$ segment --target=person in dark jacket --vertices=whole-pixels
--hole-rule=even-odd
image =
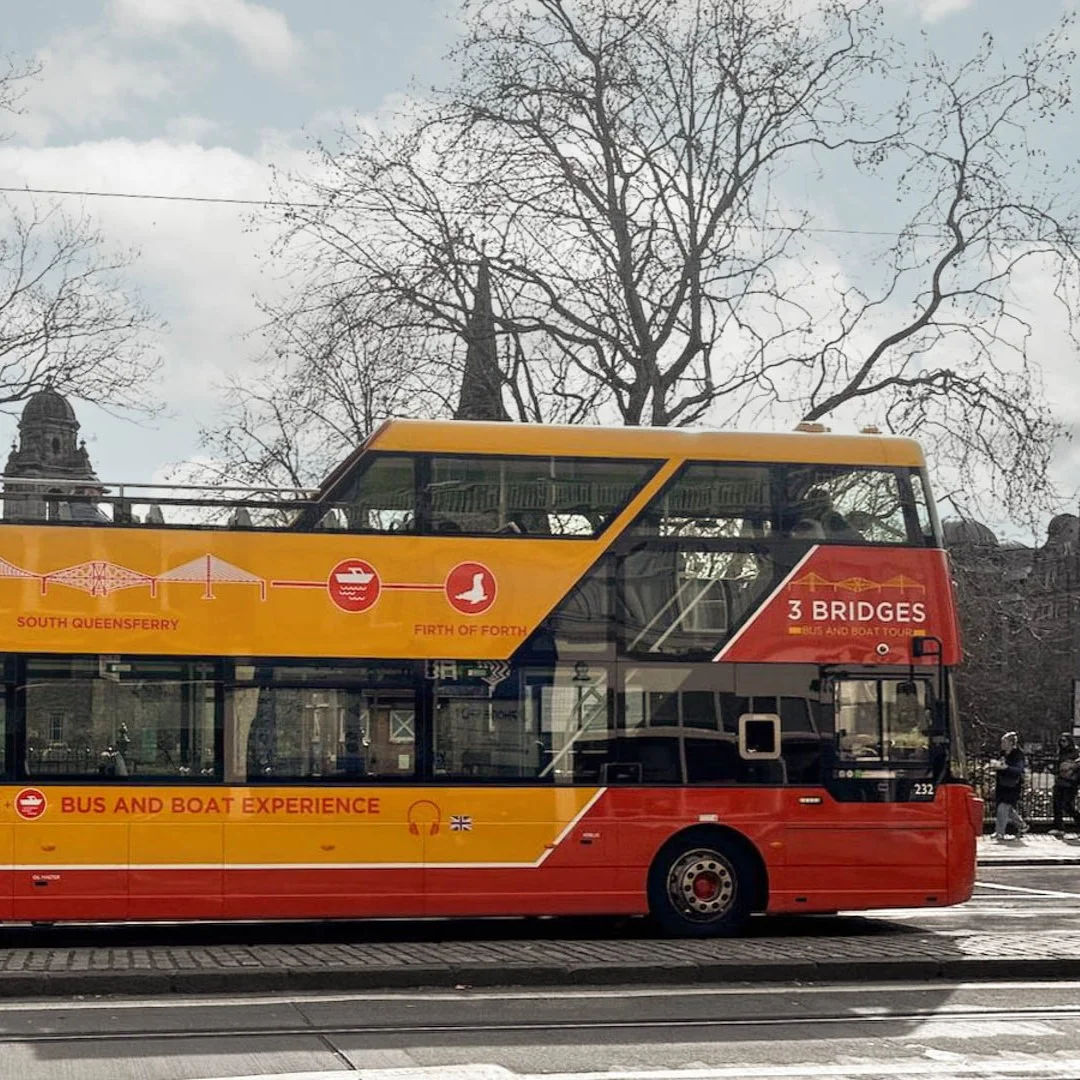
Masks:
[[[995,797],[996,818],[994,839],[1004,840],[1006,830],[1010,823],[1014,825],[1019,836],[1029,829],[1021,817],[1017,808],[1022,790],[1024,773],[1026,765],[1025,757],[1018,744],[1018,738],[1015,732],[1008,732],[1001,738],[1002,763],[996,774]]]
[[[1051,835],[1064,836],[1063,819],[1066,813],[1080,827],[1080,813],[1076,806],[1077,791],[1080,786],[1080,754],[1072,734],[1063,731],[1058,739],[1054,781],[1052,794],[1053,824]]]

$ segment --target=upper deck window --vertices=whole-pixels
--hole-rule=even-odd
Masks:
[[[336,499],[319,523],[322,528],[339,528],[351,531],[398,532],[413,532],[417,526],[415,489],[416,485],[415,458],[404,454],[375,454],[370,456],[362,470]]]
[[[668,537],[718,538],[763,537],[773,532],[774,515],[770,466],[715,463],[692,463],[648,505],[634,528],[641,534]]]
[[[750,540],[791,539],[818,543],[927,545],[934,543],[934,530],[927,527],[928,509],[917,501],[913,489],[921,480],[909,470],[852,466],[793,464],[697,463],[688,464],[650,503],[634,525],[634,533],[647,536],[723,540]]]
[[[924,470],[912,469],[908,474],[910,482],[918,524],[927,544],[939,547],[943,546],[940,526],[935,505],[931,497],[928,479]]]
[[[799,538],[847,543],[879,543],[892,544],[923,543],[923,538],[911,514],[910,499],[905,499],[898,471],[836,466],[805,465],[787,467],[785,471],[780,523],[788,535]],[[909,504],[905,515],[905,501]]]
[[[550,457],[452,456],[431,457],[429,482],[423,490],[430,516],[430,528],[432,532],[501,535],[591,537],[600,534],[625,506],[656,466],[652,462]]]

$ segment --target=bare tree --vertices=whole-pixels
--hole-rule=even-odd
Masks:
[[[10,55],[0,56],[0,113],[19,113],[19,102],[25,92],[26,81],[40,73],[40,64]]]
[[[1080,308],[1080,217],[1071,170],[1051,169],[1044,150],[1052,119],[1069,105],[1075,56],[1068,43],[1076,20],[1068,15],[1046,39],[1024,51],[1011,68],[997,57],[995,42],[986,35],[977,54],[952,72],[933,54],[924,58],[913,73],[909,98],[919,111],[892,140],[861,152],[861,165],[891,182],[911,209],[894,242],[876,255],[878,288],[840,286],[824,331],[798,362],[804,369],[794,381],[805,420],[822,420],[863,401],[871,401],[893,431],[920,436],[934,443],[939,457],[953,464],[958,489],[951,501],[969,512],[976,471],[995,482],[1006,508],[1022,515],[1052,498],[1046,469],[1058,430],[1042,395],[1040,366],[1028,350],[1034,328],[1022,290],[1056,300],[1072,333]]]
[[[103,407],[146,413],[156,411],[148,383],[160,364],[147,337],[159,324],[124,279],[134,260],[134,253],[110,250],[102,234],[85,215],[71,216],[55,206],[41,206],[27,198],[17,206],[10,200],[0,201],[0,406],[19,402],[47,384],[66,394],[85,399]],[[23,80],[37,73],[35,68],[9,60],[0,78],[0,111],[16,111]]]
[[[691,0],[469,0],[457,80],[378,127],[363,124],[316,150],[311,172],[282,186],[296,197],[284,216],[280,257],[306,267],[308,285],[327,283],[394,314],[369,326],[412,349],[412,359],[448,380],[457,372],[480,260],[490,263],[499,354],[512,411],[522,419],[603,419],[659,425],[744,421],[764,410],[787,420],[855,417],[872,410],[894,430],[944,441],[958,481],[986,467],[1007,506],[1045,494],[1045,465],[1055,430],[1040,391],[1017,285],[1036,271],[1070,317],[1077,310],[1077,217],[1068,186],[1034,155],[1046,124],[1069,100],[1068,22],[1008,67],[988,38],[975,57],[953,70],[931,54],[916,59],[885,35],[883,7],[874,0]],[[879,251],[868,234],[855,254],[826,246],[846,225],[821,216],[831,182],[876,183],[882,211],[869,231],[888,234]],[[818,182],[807,194],[793,176]]]
[[[433,374],[410,359],[409,349],[387,331],[385,309],[367,306],[362,299],[351,295],[335,297],[331,288],[314,288],[289,305],[270,311],[264,331],[268,344],[256,379],[234,379],[224,388],[226,407],[217,425],[202,432],[210,460],[196,469],[198,475],[219,483],[268,483],[288,487],[313,487],[335,464],[389,417],[448,414],[452,405],[443,392],[442,369]]]

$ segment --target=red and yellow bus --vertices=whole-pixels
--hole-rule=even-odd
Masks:
[[[4,662],[0,920],[115,920],[652,913],[670,933],[733,933],[751,913],[952,905],[970,896],[981,805],[965,782],[948,674],[959,649],[948,567],[918,445],[884,437],[397,421],[386,423],[313,493],[157,492],[8,479],[0,535],[0,648]]]

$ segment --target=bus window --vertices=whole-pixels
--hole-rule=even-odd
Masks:
[[[681,784],[685,773],[683,740],[681,729],[680,689],[691,672],[688,668],[632,668],[625,671],[623,690],[624,725],[617,743],[616,759],[620,764],[636,762],[640,781],[646,783]]]
[[[26,715],[25,764],[27,776],[108,779],[174,778],[206,781],[217,777],[215,754],[215,685],[212,664],[180,661],[151,661],[111,656],[92,657],[30,657],[25,662],[25,684],[21,687]]]
[[[517,536],[521,535],[595,537],[613,520],[655,468],[654,463],[549,457],[508,458],[491,455],[436,456],[431,459],[429,495],[432,532]]]
[[[912,469],[909,474],[909,478],[912,490],[916,521],[925,541],[928,545],[942,547],[943,543],[935,505],[930,495],[929,483],[924,470]]]
[[[415,466],[412,456],[401,454],[372,454],[367,465],[342,493],[335,498],[335,506],[327,511],[319,521],[319,528],[337,527],[333,510],[344,514],[344,526],[353,531],[396,532],[410,532],[416,528],[415,485]]]
[[[408,689],[371,691],[351,688],[279,686],[231,687],[228,696],[228,738],[229,778],[238,781],[340,780],[412,778],[415,772],[415,691]]]
[[[925,764],[929,756],[930,709],[927,680],[867,679],[842,679],[836,683],[835,715],[837,754],[841,760],[872,759]]]
[[[773,584],[773,560],[763,553],[696,549],[658,543],[625,556],[618,591],[620,628],[626,652],[674,655],[713,653]]]
[[[928,683],[922,679],[907,681],[887,681],[882,684],[883,733],[887,758],[894,761],[905,760],[924,762],[929,758],[930,707],[927,700]]]
[[[835,716],[837,747],[837,755],[841,760],[881,759],[882,753],[880,717],[878,698],[878,680],[843,680],[838,682],[836,688],[836,709]]]
[[[632,528],[637,534],[663,537],[758,538],[770,535],[773,530],[773,508],[770,467],[766,466],[696,463],[688,466],[651,501]]]
[[[616,763],[638,762],[641,782],[676,784],[732,781],[742,776],[737,747],[737,725],[732,713],[739,707],[732,692],[733,680],[731,669],[712,664],[683,665],[627,665],[622,669],[623,725],[614,755]]]
[[[905,513],[905,497],[896,471],[809,465],[786,467],[781,511],[781,519],[785,532],[793,538],[831,542],[851,543],[924,544],[923,536],[909,527],[909,520]]]
[[[556,784],[596,782],[608,757],[610,734],[606,667],[579,662],[565,665],[522,667],[506,671],[504,665],[447,661],[435,665],[435,776],[479,780],[535,780]]]
[[[573,648],[577,653],[586,652],[606,653],[609,647],[615,560],[606,555],[572,589],[545,621],[544,630],[555,649]]]

